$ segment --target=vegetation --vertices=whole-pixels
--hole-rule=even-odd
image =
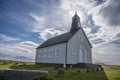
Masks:
[[[47,75],[43,75],[41,76],[36,76],[31,80],[53,80],[55,79]]]
[[[59,75],[64,75],[65,73],[65,71],[61,69],[56,73]]]
[[[52,66],[48,65],[49,66],[43,65],[34,65],[34,63],[22,62],[16,62],[12,61],[5,63],[7,62],[0,61],[0,69],[18,69],[33,70],[44,70],[49,72],[48,75],[38,76],[37,75],[34,79],[33,77],[33,80],[97,80],[95,79],[100,80],[120,80],[120,66],[112,65],[103,65],[108,68],[102,71],[89,70],[85,69],[75,68],[70,68],[64,69],[60,68],[56,68]],[[59,74],[61,75],[58,75]]]

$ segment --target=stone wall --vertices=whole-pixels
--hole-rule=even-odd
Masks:
[[[49,71],[45,71],[31,70],[0,70],[0,80],[32,80],[30,79],[37,75],[47,74],[48,72]]]

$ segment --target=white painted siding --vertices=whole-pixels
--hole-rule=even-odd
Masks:
[[[56,45],[48,46],[48,47],[40,48],[40,49],[37,49],[37,52],[36,52],[36,62],[38,62],[38,63],[58,63],[58,64],[64,64],[65,63],[65,55],[66,55],[66,43],[56,44]],[[59,49],[59,52],[58,55],[55,54],[55,51],[56,49]],[[59,55],[59,56],[58,56]]]
[[[77,32],[75,33],[77,34],[73,35],[73,37],[68,41],[67,46],[67,64],[71,64],[82,63],[91,63],[92,62],[91,51],[91,47],[88,42],[82,30],[81,29]],[[73,51],[71,50],[75,49],[76,51],[76,55],[72,55],[73,53],[72,54]]]

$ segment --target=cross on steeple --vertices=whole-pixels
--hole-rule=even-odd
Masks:
[[[81,26],[80,22],[80,18],[77,14],[77,11],[75,11],[75,14],[72,18],[72,23],[70,31],[72,33],[76,32]]]
[[[75,14],[77,14],[77,9],[75,9]]]

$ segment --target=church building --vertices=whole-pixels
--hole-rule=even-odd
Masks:
[[[75,14],[72,18],[72,22],[71,27],[69,32],[56,36],[47,40],[39,46],[36,49],[36,56],[35,63],[38,64],[49,64],[62,65],[63,67],[70,66],[77,66],[75,65],[81,66],[85,66],[91,64],[92,64],[92,54],[91,50],[92,48],[91,44],[88,39],[84,31],[81,26],[80,19],[80,18],[77,14],[76,12]]]

